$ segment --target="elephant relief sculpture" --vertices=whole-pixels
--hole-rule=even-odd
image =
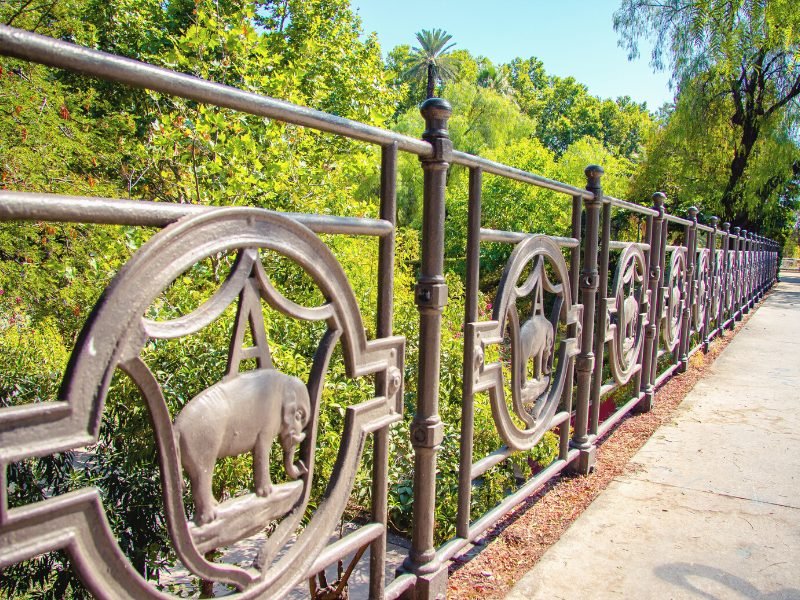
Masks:
[[[295,449],[305,438],[304,430],[310,418],[310,402],[307,387],[301,380],[272,369],[259,369],[243,373],[213,385],[196,396],[181,410],[174,423],[175,439],[182,466],[190,479],[195,510],[195,522],[200,526],[216,519],[217,502],[212,493],[212,476],[217,459],[252,452],[256,495],[265,497],[272,491],[269,463],[270,451],[275,438],[279,437],[283,451],[284,467],[289,478],[297,479],[307,472],[304,465],[297,466],[294,462]]]
[[[522,351],[522,368],[523,382],[527,377],[527,366],[529,359],[534,358],[534,375],[536,379],[540,379],[542,375],[551,373],[551,362],[554,339],[554,331],[552,323],[543,314],[535,314],[523,324],[520,330],[520,343]]]
[[[678,319],[680,316],[680,304],[682,293],[680,288],[677,284],[672,287],[669,298],[670,311],[670,315],[672,320]]]
[[[633,295],[625,297],[623,307],[624,318],[622,324],[623,349],[627,352],[632,348],[635,342],[636,326],[639,315],[639,303]]]

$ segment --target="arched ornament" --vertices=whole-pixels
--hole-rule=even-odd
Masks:
[[[663,341],[668,351],[674,351],[680,339],[682,320],[682,316],[687,288],[686,281],[686,248],[678,247],[671,252],[669,275],[667,279],[667,285],[662,290],[664,298],[662,318],[664,322],[662,323]]]
[[[713,292],[712,281],[712,268],[710,250],[706,248],[697,251],[697,263],[695,271],[695,278],[693,283],[695,294],[692,309],[693,327],[695,331],[701,331],[705,323],[705,319],[706,313],[709,309],[709,302]]]
[[[650,293],[645,282],[646,259],[641,248],[633,243],[625,247],[618,260],[613,283],[613,296],[605,300],[611,317],[609,325],[609,367],[616,382],[622,386],[629,381],[640,362],[650,298]]]
[[[727,281],[725,301],[725,308],[729,316],[733,314],[734,310],[736,295],[736,270],[737,266],[736,259],[736,253],[733,251],[729,251],[728,254],[727,277]]]
[[[241,598],[269,598],[282,596],[304,579],[342,515],[354,481],[366,435],[401,419],[404,338],[395,336],[367,341],[355,298],[339,262],[312,231],[285,216],[256,209],[230,208],[185,218],[159,232],[138,250],[105,290],[86,323],[69,362],[58,401],[0,409],[0,462],[9,462],[84,446],[97,440],[106,392],[117,367],[136,382],[151,412],[158,447],[168,531],[183,565],[202,578],[231,584],[242,591]],[[241,382],[237,359],[256,358],[258,369],[243,375],[286,382],[289,378],[275,370],[257,323],[255,305],[259,298],[287,316],[328,324],[316,354],[308,383],[295,391],[309,398],[310,411],[296,462],[294,454],[286,460],[297,480],[274,486],[268,495],[251,494],[219,505],[210,523],[189,522],[181,498],[182,472],[173,424],[157,380],[139,355],[148,339],[181,337],[202,330],[238,299],[238,311],[227,374],[218,385]],[[99,596],[113,589],[117,598],[169,598],[136,573],[113,537],[98,489],[90,487],[17,508],[0,507],[0,568],[47,551],[65,549],[88,589]],[[312,519],[279,559],[274,558],[296,532],[309,500],[321,394],[331,353],[340,341],[348,377],[383,373],[383,394],[347,409],[340,447],[332,477]],[[238,250],[238,258],[226,281],[208,301],[187,315],[165,322],[148,320],[143,316],[150,305],[174,279],[205,257]],[[326,302],[318,307],[303,307],[282,296],[270,283],[258,256],[261,248],[276,252],[300,265],[320,289]],[[276,518],[283,518],[265,543],[253,568],[206,561],[203,552],[254,534]],[[244,321],[249,321],[255,343],[252,348],[240,348]]]
[[[718,317],[724,291],[722,288],[724,263],[724,255],[721,251],[717,251],[715,255],[715,265],[713,274],[711,279],[713,283],[711,295],[711,311],[712,319],[716,319]]]
[[[569,365],[580,351],[580,331],[583,305],[572,304],[568,270],[559,246],[545,235],[533,235],[516,246],[504,269],[493,308],[493,321],[467,323],[465,330],[465,360],[471,360],[473,373],[472,392],[488,392],[494,421],[501,438],[512,450],[527,450],[533,448],[549,428],[564,389]],[[505,395],[505,384],[501,361],[486,363],[485,359],[487,346],[503,344],[506,331],[510,334],[512,364],[510,384],[514,414],[525,426],[520,428],[509,410]],[[575,325],[575,336],[562,338],[558,346],[558,365],[553,373],[555,345],[559,325],[566,326]],[[530,298],[531,312],[522,324],[517,310],[517,300]],[[544,313],[544,294],[552,294],[555,298],[550,315]],[[545,265],[550,267],[557,281],[551,281]],[[524,281],[520,281],[528,268],[529,272]]]

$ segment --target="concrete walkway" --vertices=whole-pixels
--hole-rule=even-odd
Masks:
[[[507,599],[686,598],[719,599],[800,599],[800,274],[784,273],[781,281],[678,409],[672,423],[662,426],[632,460],[639,466],[633,473],[616,478],[509,594]]]

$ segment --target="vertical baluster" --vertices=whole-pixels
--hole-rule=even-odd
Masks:
[[[596,450],[589,438],[588,431],[589,405],[595,356],[593,351],[594,339],[595,308],[599,277],[598,268],[598,239],[600,210],[603,196],[601,180],[604,171],[601,166],[591,165],[585,169],[587,180],[586,189],[593,193],[593,197],[585,201],[586,223],[583,258],[583,269],[580,283],[581,301],[584,307],[581,340],[581,351],[576,360],[577,382],[577,401],[575,423],[572,445],[580,451],[579,460],[570,467],[578,473],[587,474],[594,468]]]
[[[641,297],[639,298],[640,306],[647,301],[649,315],[650,298],[649,283],[649,274],[652,262],[653,232],[653,224],[654,216],[648,215],[645,221],[645,243],[648,247],[648,250],[644,252],[645,262],[643,276],[644,280],[642,284]],[[637,359],[641,366],[641,370],[634,374],[633,380],[633,389],[640,393],[643,389],[643,381],[645,381],[645,354],[643,346]],[[634,408],[638,412],[647,412],[641,402]],[[646,328],[649,322],[646,320],[643,325],[643,333],[646,339]]]
[[[683,308],[679,347],[679,356],[680,364],[677,372],[685,372],[688,366],[688,355],[690,348],[692,325],[691,313],[695,299],[695,290],[696,238],[698,209],[690,206],[688,213],[691,224],[686,226],[685,231],[687,255],[686,266],[686,286],[683,298]]]
[[[740,321],[742,317],[741,307],[742,269],[742,252],[741,228],[737,226],[734,230],[734,285],[733,289],[734,293],[734,298],[733,315],[735,321]],[[732,330],[735,324],[732,321],[731,328]]]
[[[705,300],[707,303],[704,314],[703,333],[703,352],[708,352],[711,339],[709,334],[710,332],[710,325],[712,318],[711,314],[713,305],[713,299],[717,293],[718,281],[718,267],[717,262],[716,239],[718,217],[712,216],[710,219],[712,230],[707,233],[707,245],[709,250],[711,275],[711,289],[707,291]],[[717,320],[717,328],[719,328],[719,323]]]
[[[754,243],[754,234],[751,230],[748,235],[747,248],[748,246],[748,300],[747,304],[748,312],[752,309],[754,293],[754,264],[755,260]]]
[[[721,288],[720,305],[718,314],[719,330],[720,335],[724,335],[725,327],[723,326],[726,320],[727,309],[730,298],[729,286],[730,276],[729,258],[730,226],[729,221],[722,224],[723,235],[722,242],[722,265],[723,271],[721,279]]]
[[[389,430],[388,426],[375,432],[373,442],[372,521],[384,525],[384,533],[370,545],[370,598],[382,598],[385,586],[386,533],[388,506],[387,494],[388,480],[388,440]],[[393,323],[395,231],[389,235],[383,236],[379,242],[378,302],[376,324],[377,338],[390,337],[393,331]],[[396,188],[397,142],[382,147],[381,164],[380,217],[396,226]],[[387,383],[382,372],[376,378],[376,394],[385,395],[387,391]]]
[[[750,242],[752,235],[746,230],[742,230],[741,234],[742,238],[742,301],[742,316],[749,312],[750,306]]]
[[[452,143],[448,137],[447,122],[452,111],[450,105],[442,99],[430,98],[420,106],[426,125],[422,138],[430,143],[433,151],[431,156],[420,158],[423,171],[423,217],[420,270],[414,298],[420,314],[418,396],[416,411],[410,428],[411,440],[415,452],[413,494],[413,521],[411,553],[404,566],[418,575],[415,594],[419,598],[435,598],[437,594],[446,594],[447,571],[437,559],[434,544],[436,469],[437,453],[443,439],[443,426],[438,412],[442,314],[448,292],[444,277],[444,232],[446,176],[452,151]]]
[[[766,284],[766,238],[762,236],[759,236],[759,255],[760,259],[759,262],[760,266],[759,279],[759,298],[764,296]]]
[[[762,279],[763,260],[762,253],[762,238],[760,235],[756,235],[756,262],[757,266],[756,273],[756,302],[761,298],[763,280]]]
[[[474,357],[465,353],[463,369],[463,389],[460,452],[458,509],[456,530],[458,537],[469,538],[472,477],[474,421],[473,365]],[[470,170],[469,185],[468,232],[467,242],[466,273],[465,325],[478,320],[478,294],[480,266],[480,236],[481,214],[482,172],[480,168],[474,168]]]
[[[750,240],[753,235],[749,232],[743,229],[742,233],[743,239],[743,292],[742,309],[743,315],[749,312],[750,288],[749,280],[750,276]]]
[[[597,433],[599,422],[600,392],[603,381],[604,351],[606,340],[606,333],[608,326],[608,301],[609,244],[611,236],[611,203],[603,205],[602,211],[602,228],[599,263],[599,280],[598,285],[599,301],[598,310],[596,311],[594,349],[595,363],[593,373],[590,401],[589,434],[593,436]]]
[[[649,253],[649,276],[648,287],[650,296],[648,311],[648,321],[645,331],[645,338],[643,355],[641,389],[645,394],[636,409],[641,412],[648,412],[652,409],[654,396],[654,385],[658,351],[658,337],[660,329],[660,319],[663,295],[661,289],[663,282],[663,247],[662,227],[664,223],[664,204],[666,196],[659,192],[652,195],[653,207],[659,214],[648,221],[651,230],[648,236],[651,247]]]
[[[574,196],[572,200],[572,237],[576,239],[579,243],[570,250],[570,280],[571,302],[576,305],[579,301],[579,289],[581,246],[581,219],[583,212],[583,202],[581,196]],[[574,376],[575,366],[574,361],[570,361],[566,377],[566,381],[562,395],[562,401],[563,409],[567,414],[571,414],[574,390]],[[559,428],[560,443],[559,448],[559,458],[565,461],[568,457],[570,437],[569,420]],[[577,335],[578,325],[575,323],[568,326],[567,336],[574,339]]]

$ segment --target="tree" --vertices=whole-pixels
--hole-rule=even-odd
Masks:
[[[694,88],[696,119],[703,121],[708,110],[718,110],[717,99],[725,98],[728,121],[734,128],[725,184],[721,192],[722,217],[739,224],[747,218],[743,202],[750,163],[759,140],[775,127],[795,128],[800,116],[800,14],[789,0],[668,0],[653,3],[649,0],[623,0],[622,7],[614,14],[614,26],[621,36],[620,44],[628,49],[630,59],[639,55],[639,40],[648,36],[655,39],[651,59],[653,67],[660,70],[669,65],[674,83],[680,91],[689,86]]]
[[[413,48],[407,64],[406,77],[425,79],[427,83],[426,90],[426,98],[434,97],[436,83],[450,79],[454,77],[454,67],[450,52],[455,43],[447,44],[453,36],[440,29],[423,30],[415,34],[420,46]]]
[[[726,215],[721,193],[730,177],[729,157],[733,154],[736,141],[731,134],[729,103],[725,97],[703,98],[703,91],[691,85],[685,85],[676,103],[649,137],[645,147],[645,158],[633,177],[630,195],[638,199],[647,199],[655,189],[667,193],[670,212],[679,214],[693,204],[701,208],[701,216]],[[741,197],[734,206],[737,212],[735,224],[749,230],[758,229],[765,235],[778,239],[791,218],[796,192],[796,165],[800,166],[800,149],[787,130],[771,122],[762,132],[751,154],[746,179],[740,183]],[[698,105],[704,106],[700,114]]]

